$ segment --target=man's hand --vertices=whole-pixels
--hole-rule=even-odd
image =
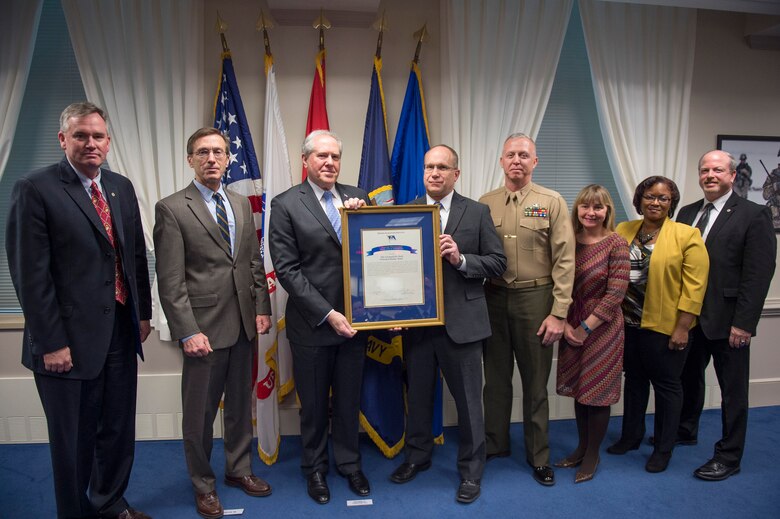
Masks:
[[[456,267],[460,264],[461,258],[457,243],[452,239],[451,235],[443,234],[440,237],[440,255],[451,264]]]
[[[344,315],[334,310],[328,314],[327,319],[328,324],[332,327],[337,334],[343,337],[352,338],[358,331],[350,326],[349,322]]]
[[[729,344],[731,348],[740,348],[744,347],[749,346],[751,339],[751,333],[741,329],[732,325],[729,338]]]
[[[140,339],[143,344],[150,334],[151,330],[150,320],[142,320],[139,324]]]
[[[568,322],[565,322],[564,327],[564,336],[568,344],[572,346],[582,346],[584,342],[587,337],[587,332],[580,327],[575,328],[571,326]]]
[[[350,198],[344,202],[344,209],[357,209],[366,205],[365,201],[360,198]]]
[[[191,357],[204,357],[213,351],[206,336],[202,333],[198,333],[182,343],[184,353]]]
[[[545,319],[537,332],[537,336],[542,337],[542,344],[545,346],[551,346],[563,336],[565,321],[553,315],[548,315]]]
[[[73,367],[70,348],[67,346],[53,352],[44,354],[43,358],[45,370],[60,373],[68,373]]]
[[[256,329],[258,334],[263,335],[269,333],[271,326],[271,321],[269,315],[256,315]]]

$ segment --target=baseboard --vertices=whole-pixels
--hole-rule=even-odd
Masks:
[[[164,440],[181,438],[181,400],[180,395],[181,379],[179,374],[143,374],[139,376],[136,424],[137,440]],[[0,404],[0,443],[44,443],[48,441],[46,422],[32,376],[31,377],[0,378],[0,394],[5,395]],[[750,380],[751,407],[780,405],[780,378]],[[280,404],[280,427],[282,435],[298,435],[300,431],[298,406],[293,394]],[[570,419],[574,416],[573,399],[556,395],[553,387],[549,387],[550,395],[550,419]],[[444,407],[444,424],[448,426],[457,424],[457,415],[453,399],[445,388]],[[518,378],[514,385],[516,389],[512,410],[512,422],[522,422],[522,397]],[[720,394],[717,385],[708,385],[706,408],[720,407]],[[214,423],[215,436],[221,436],[222,429],[221,416]],[[613,407],[613,415],[622,415],[622,401]],[[649,410],[653,409],[652,395]]]

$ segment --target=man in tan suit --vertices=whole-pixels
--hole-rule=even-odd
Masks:
[[[501,277],[491,278],[486,285],[486,296],[493,334],[486,342],[484,357],[485,382],[484,393],[487,459],[509,455],[509,429],[512,399],[512,378],[516,359],[521,378],[523,393],[523,424],[526,460],[533,469],[534,480],[547,487],[554,484],[554,473],[549,464],[548,422],[549,418],[547,383],[551,368],[554,343],[561,338],[571,298],[575,264],[575,239],[566,203],[558,193],[532,182],[533,171],[538,162],[534,141],[528,135],[517,133],[506,138],[500,160],[505,177],[505,185],[482,196],[479,201],[489,206],[496,229],[502,238],[508,267]]]
[[[195,175],[194,181],[184,189],[156,203],[154,238],[160,298],[173,337],[179,340],[183,351],[182,391],[183,411],[182,429],[187,463],[195,494],[198,514],[208,519],[223,517],[223,510],[215,489],[215,476],[210,464],[214,420],[224,390],[224,411],[225,484],[238,487],[251,496],[265,496],[271,493],[270,485],[251,473],[251,375],[252,349],[256,335],[268,333],[270,326],[270,302],[250,205],[246,198],[228,192],[223,188],[222,180],[228,161],[229,142],[216,128],[201,128],[190,137],[187,144],[187,160]]]

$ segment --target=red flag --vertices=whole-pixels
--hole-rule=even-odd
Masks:
[[[313,80],[305,134],[308,135],[311,131],[323,129],[329,130],[329,124],[326,105],[326,84],[325,61],[326,52],[324,49],[319,51],[316,57],[315,62],[316,67]],[[306,168],[302,167],[302,181],[306,179]]]

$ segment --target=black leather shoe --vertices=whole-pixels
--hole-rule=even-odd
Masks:
[[[368,496],[370,493],[370,486],[368,481],[361,469],[345,476],[348,480],[349,486],[352,491],[359,496],[364,497]]]
[[[654,450],[647,462],[645,468],[647,472],[654,473],[659,473],[664,471],[667,469],[669,462],[671,458],[671,453],[660,453]]]
[[[504,451],[495,453],[487,454],[486,457],[486,461],[490,461],[494,459],[499,458],[509,457],[511,453],[509,452],[511,451]]]
[[[697,438],[683,438],[678,436],[675,440],[675,445],[692,446],[697,445]],[[648,439],[648,443],[651,445],[655,445],[655,437],[651,435]]]
[[[632,442],[621,439],[617,442],[606,449],[607,453],[618,455],[623,455],[629,451],[638,449],[640,444],[641,440],[636,441]]]
[[[330,494],[325,475],[320,472],[313,472],[307,478],[307,488],[309,496],[316,502],[319,504],[327,504],[330,499]]]
[[[552,468],[548,466],[541,466],[533,468],[533,476],[536,481],[541,484],[545,486],[550,486],[554,485],[555,481],[554,476],[554,472]]]
[[[740,472],[740,466],[733,467],[727,466],[713,459],[712,459],[694,471],[694,476],[700,479],[710,481],[721,481],[726,479],[731,476]]]
[[[474,502],[480,495],[481,488],[480,485],[480,480],[473,480],[463,479],[460,484],[456,495],[456,499],[458,502],[466,504]]]
[[[390,476],[390,480],[395,483],[401,484],[406,483],[414,479],[418,472],[424,471],[430,468],[431,462],[429,461],[422,464],[415,464],[407,462],[402,463]]]

